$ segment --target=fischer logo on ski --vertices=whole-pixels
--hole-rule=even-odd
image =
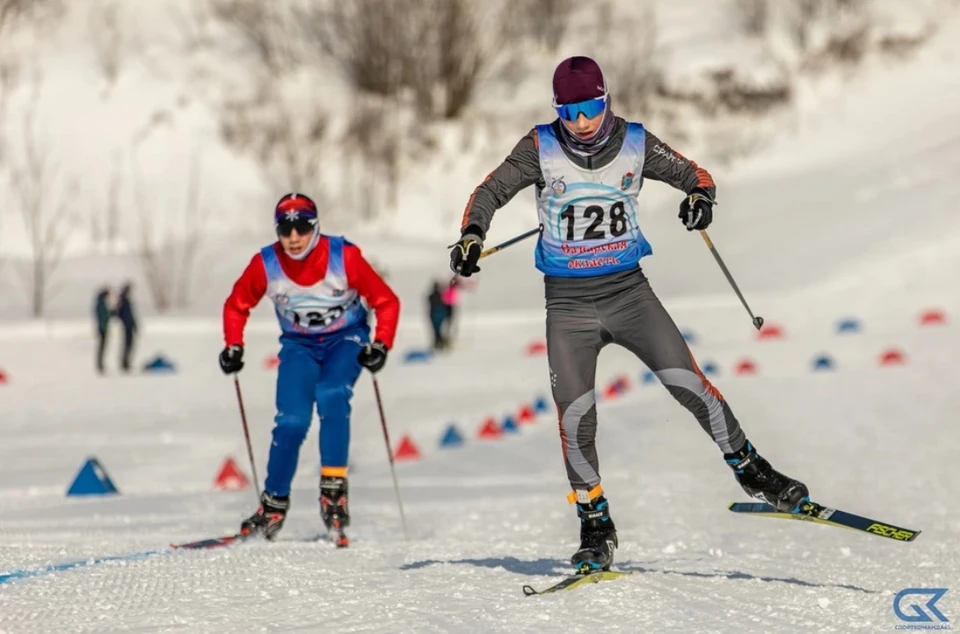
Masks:
[[[776,518],[807,521],[850,529],[904,542],[914,541],[921,531],[900,527],[843,511],[826,507],[810,501],[801,504],[796,511],[791,513],[779,511],[774,507],[766,503],[758,502],[733,502],[728,507],[731,512]]]

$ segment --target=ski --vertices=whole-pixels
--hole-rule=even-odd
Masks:
[[[729,505],[729,510],[736,513],[741,513],[766,517],[810,521],[820,524],[842,527],[891,539],[908,542],[915,540],[921,531],[904,528],[828,507],[808,501],[801,504],[798,510],[791,513],[779,511],[774,507],[766,503],[760,502],[752,502],[748,503],[734,502]]]
[[[568,577],[556,584],[542,590],[537,590],[528,585],[524,585],[522,589],[525,596],[530,596],[547,594],[563,590],[571,590],[585,585],[598,583],[602,581],[613,580],[633,573],[626,571],[612,571],[611,570],[594,572],[585,574],[576,574]]]
[[[228,546],[245,540],[245,536],[238,533],[232,535],[210,538],[197,541],[178,544],[170,544],[170,547],[175,550],[188,549],[209,549]]]

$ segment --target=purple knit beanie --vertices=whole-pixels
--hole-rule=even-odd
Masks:
[[[560,105],[576,103],[602,97],[607,94],[607,86],[602,72],[597,62],[586,56],[575,56],[562,61],[557,67],[553,76],[553,88],[555,104]]]

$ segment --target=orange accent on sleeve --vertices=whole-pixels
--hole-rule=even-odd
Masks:
[[[463,212],[461,226],[461,230],[467,227],[469,223],[469,215],[475,199],[476,198],[478,186],[470,196]],[[491,179],[493,172],[490,172],[484,179],[481,184],[485,183]]]
[[[715,187],[715,183],[710,173],[705,169],[701,167],[694,161],[684,156],[678,151],[674,150],[675,155],[680,158],[688,161],[695,171],[698,181],[696,186],[702,188]]]
[[[223,323],[224,341],[227,346],[244,344],[243,337],[244,329],[249,317],[250,310],[255,307],[266,293],[267,285],[266,273],[261,254],[257,253],[252,259],[240,277],[235,283],[231,292],[224,304],[223,311]]]
[[[704,188],[711,187],[715,187],[715,183],[709,172],[695,163],[694,161],[689,161],[694,168],[698,179],[698,186]]]
[[[382,278],[364,258],[359,248],[352,244],[344,245],[344,264],[349,286],[357,290],[374,312],[376,319],[376,331],[373,339],[381,341],[392,350],[398,324],[400,309],[400,300]]]

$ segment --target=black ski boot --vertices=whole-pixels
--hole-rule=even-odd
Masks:
[[[577,569],[580,574],[587,574],[609,569],[613,562],[614,551],[618,546],[617,536],[614,524],[610,516],[607,500],[601,495],[589,503],[577,503],[577,510],[581,523],[581,542],[579,550],[573,555],[571,562]]]
[[[255,537],[262,537],[268,540],[272,540],[282,527],[289,507],[289,497],[274,497],[264,491],[261,496],[261,504],[256,513],[241,524],[240,534],[246,538]]]
[[[766,459],[759,455],[748,440],[739,452],[724,455],[725,460],[733,470],[737,480],[747,494],[768,503],[780,511],[791,513],[798,511],[801,503],[809,500],[809,493],[806,485],[775,470]]]
[[[320,487],[320,503],[321,515],[331,540],[340,548],[347,547],[350,543],[343,530],[350,525],[348,503],[348,483],[345,477],[321,476]]]

